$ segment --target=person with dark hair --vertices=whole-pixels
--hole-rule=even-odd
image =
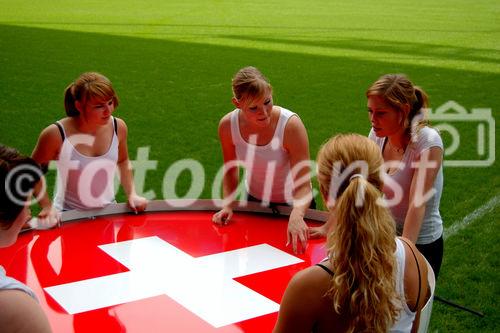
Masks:
[[[7,247],[14,244],[22,227],[31,217],[29,202],[32,190],[42,174],[36,162],[30,158],[22,156],[14,149],[0,145],[0,192],[0,247]],[[45,315],[37,302],[37,298],[30,288],[16,280],[6,276],[4,268],[0,265],[0,331],[4,333],[12,332],[41,333],[52,331]]]
[[[317,156],[318,176],[320,192],[329,211],[327,235],[327,259],[296,274],[288,284],[282,300],[274,333],[339,332],[373,332],[377,333],[396,332],[417,332],[419,323],[419,314],[430,295],[427,278],[427,263],[411,241],[396,235],[395,224],[390,212],[383,204],[383,183],[381,172],[383,161],[379,148],[372,140],[357,134],[344,134],[333,137],[322,146]]]
[[[388,176],[384,192],[397,226],[397,233],[413,241],[419,250],[426,258],[432,266],[437,280],[442,261],[444,249],[443,242],[443,224],[439,209],[440,201],[443,187],[443,172],[442,168],[443,154],[443,143],[438,131],[430,127],[427,118],[428,99],[426,94],[420,87],[416,86],[403,74],[388,74],[381,77],[369,87],[366,93],[368,101],[368,111],[372,127],[369,136],[381,149],[384,160],[388,166],[387,172]]]
[[[304,220],[305,211],[310,207],[315,208],[311,188],[308,139],[306,130],[300,118],[294,113],[282,107],[273,105],[272,88],[266,77],[256,68],[251,66],[240,69],[232,80],[233,97],[232,102],[237,108],[223,117],[219,124],[219,134],[224,160],[223,195],[225,200],[224,207],[212,217],[215,224],[226,224],[232,217],[232,207],[239,183],[239,165],[246,167],[245,187],[248,200],[264,203],[268,205],[286,205],[293,206],[288,223],[287,242],[292,244],[293,252],[298,253],[305,251],[309,236],[309,230]]]
[[[121,183],[127,196],[128,204],[133,211],[142,211],[146,208],[147,200],[136,193],[133,180],[127,145],[127,127],[124,121],[111,115],[119,103],[118,98],[109,79],[99,73],[89,72],[82,74],[72,83],[65,90],[64,102],[67,116],[44,129],[40,135],[36,146],[32,154],[33,159],[45,168],[51,160],[55,160],[58,172],[57,187],[54,200],[54,206],[57,211],[80,209],[100,208],[115,202],[114,179],[117,167],[119,170]],[[41,219],[50,219],[49,224],[53,224],[55,210],[46,194],[40,201],[42,209],[39,215]]]

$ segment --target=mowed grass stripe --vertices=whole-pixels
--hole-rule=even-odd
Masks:
[[[469,225],[494,209],[500,204],[500,193],[489,200],[489,201],[472,212],[459,221],[455,222],[449,227],[445,229],[443,238],[445,240],[453,236],[457,233],[464,229]]]

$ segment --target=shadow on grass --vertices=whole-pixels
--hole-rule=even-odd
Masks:
[[[433,44],[400,42],[366,39],[354,39],[350,38],[334,39],[327,41],[316,41],[278,38],[254,37],[235,35],[224,35],[219,37],[231,39],[255,41],[291,45],[297,45],[329,48],[334,49],[341,49],[363,51],[371,51],[419,57],[420,56],[432,57],[447,60],[477,61],[485,63],[500,64],[500,52],[496,49],[481,49],[443,45],[441,46]],[[483,56],[486,54],[490,56]]]
[[[119,23],[85,22],[18,21],[13,21],[8,24],[15,25],[60,26],[62,28],[69,25],[74,26],[113,27],[154,27],[167,29],[172,28],[202,28],[205,32],[198,34],[207,37],[266,42],[279,44],[308,46],[364,51],[371,51],[389,53],[411,56],[423,56],[449,60],[476,61],[494,64],[500,64],[500,52],[496,49],[483,49],[420,43],[393,42],[381,40],[354,38],[337,38],[326,41],[302,40],[294,39],[295,33],[299,31],[303,33],[308,32],[334,33],[338,31],[389,31],[393,29],[373,28],[341,28],[281,26],[206,25],[200,24],[191,24]],[[210,33],[210,29],[237,29],[238,31],[266,29],[295,32],[289,39],[260,36],[236,35],[222,35],[215,33]],[[399,31],[418,32],[472,32],[468,30],[458,31],[429,29],[421,27],[417,29],[399,29]],[[149,33],[142,33],[138,32],[137,35],[161,35],[170,36],[166,32]],[[497,34],[499,30],[474,31],[484,34]]]
[[[300,26],[270,25],[247,25],[237,24],[233,25],[229,24],[192,24],[138,23],[101,22],[77,21],[58,22],[56,21],[33,21],[27,20],[17,21],[13,20],[0,22],[0,24],[7,25],[33,25],[50,27],[59,26],[63,27],[69,25],[73,26],[116,27],[157,27],[161,28],[182,27],[186,28],[193,27],[207,29],[260,29],[266,30],[271,29],[280,30],[316,32],[323,32],[350,31],[392,31],[392,28],[376,28],[330,27],[312,26],[304,27]],[[419,32],[445,32],[454,33],[458,32],[471,33],[470,29],[457,30],[457,29],[450,30],[446,29],[432,29],[420,26],[413,28],[406,28],[404,27],[398,28],[398,31]],[[474,33],[498,33],[500,30],[496,29],[490,29],[486,30],[475,30]]]

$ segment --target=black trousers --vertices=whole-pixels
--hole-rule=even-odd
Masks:
[[[430,264],[434,272],[436,280],[437,280],[442,262],[444,250],[444,244],[442,234],[441,237],[435,241],[431,243],[427,244],[416,244],[417,248],[427,260]]]

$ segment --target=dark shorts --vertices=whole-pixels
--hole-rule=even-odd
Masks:
[[[282,206],[287,206],[292,207],[292,205],[286,202],[282,203],[276,202],[271,202],[265,207],[273,208],[271,207]],[[247,200],[252,202],[263,203],[263,201],[247,193]],[[310,204],[309,208],[312,209],[316,209],[316,203],[314,198],[313,198]]]
[[[436,280],[437,280],[442,262],[444,250],[444,244],[442,234],[441,237],[435,241],[431,243],[427,244],[416,244],[417,248],[427,260],[430,264],[434,272]]]

